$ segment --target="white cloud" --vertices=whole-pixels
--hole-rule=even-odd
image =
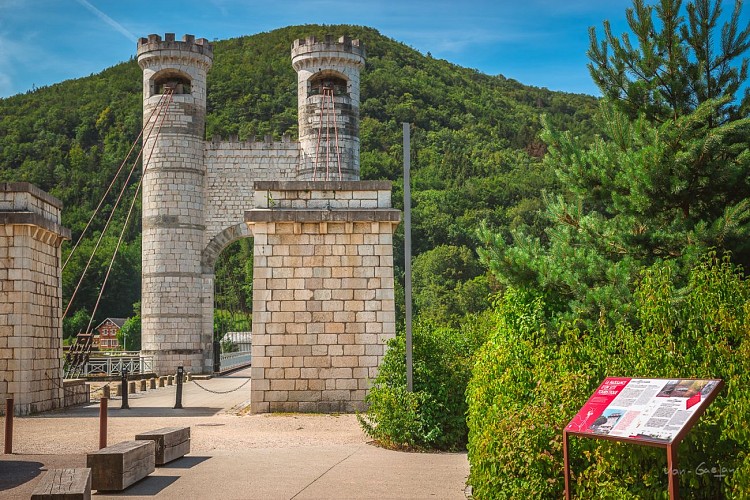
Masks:
[[[137,38],[136,36],[121,24],[97,8],[88,1],[86,0],[76,0],[82,5],[107,24],[122,34],[132,42],[136,42]]]

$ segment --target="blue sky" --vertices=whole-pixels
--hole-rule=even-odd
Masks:
[[[598,94],[586,69],[589,26],[596,26],[600,33],[603,20],[610,20],[616,33],[625,32],[625,8],[631,5],[631,0],[348,0],[263,0],[183,0],[179,2],[150,0],[0,0],[0,97],[6,97],[29,89],[95,73],[130,58],[136,52],[136,38],[153,33],[175,32],[178,36],[189,33],[212,40],[259,33],[290,25],[307,24],[355,24],[369,26],[424,53],[490,74],[501,74],[524,83],[562,91]],[[750,6],[746,5],[742,16],[748,20]],[[731,9],[733,2],[725,0],[725,10]]]

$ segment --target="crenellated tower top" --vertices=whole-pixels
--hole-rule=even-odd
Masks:
[[[213,45],[204,38],[196,39],[194,35],[186,34],[181,41],[176,41],[174,33],[166,33],[163,40],[159,34],[151,34],[147,37],[143,37],[138,40],[137,55],[140,67],[144,69],[151,64],[153,58],[158,58],[161,65],[165,62],[174,64],[187,63],[191,65],[199,64],[205,72],[211,67],[213,56]]]
[[[205,108],[206,92],[206,75],[212,65],[213,55],[213,46],[204,38],[196,39],[194,35],[186,34],[181,41],[176,41],[174,33],[166,33],[163,40],[160,35],[154,34],[139,39],[137,49],[138,62],[143,71],[144,93],[144,105],[153,97],[158,103],[158,96],[167,88],[175,88],[175,99],[182,100],[191,97],[199,107]]]
[[[321,63],[326,66],[340,64],[354,65],[360,69],[364,67],[366,54],[364,46],[359,40],[344,36],[335,40],[332,35],[326,35],[322,41],[314,36],[295,40],[292,45],[291,52],[293,68],[298,71],[309,64]]]

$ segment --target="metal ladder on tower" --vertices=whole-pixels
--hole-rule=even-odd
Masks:
[[[335,105],[335,87],[332,81],[324,81],[322,84],[320,106],[318,129],[318,136],[316,146],[315,164],[313,175],[313,180],[316,180],[318,167],[320,163],[321,142],[323,141],[323,130],[325,127],[325,142],[323,146],[325,150],[325,179],[327,182],[330,178],[331,145],[332,139],[330,136],[331,122],[333,126],[334,158],[337,164],[339,180],[342,180],[341,161],[338,132],[338,123]]]

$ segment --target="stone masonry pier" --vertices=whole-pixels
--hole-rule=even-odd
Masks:
[[[255,183],[255,208],[245,212],[245,219],[255,238],[253,305],[252,388],[252,412],[257,413],[285,411],[296,412],[348,412],[365,409],[364,397],[383,357],[386,341],[395,335],[395,315],[392,234],[400,220],[400,212],[391,207],[391,183],[378,181],[273,181]]]
[[[61,276],[61,246],[63,239],[70,239],[70,231],[59,224],[62,202],[29,183],[0,183],[0,292],[0,400],[10,397],[14,398],[14,413],[22,415],[53,409],[64,406],[63,382],[61,309],[62,305]]]

